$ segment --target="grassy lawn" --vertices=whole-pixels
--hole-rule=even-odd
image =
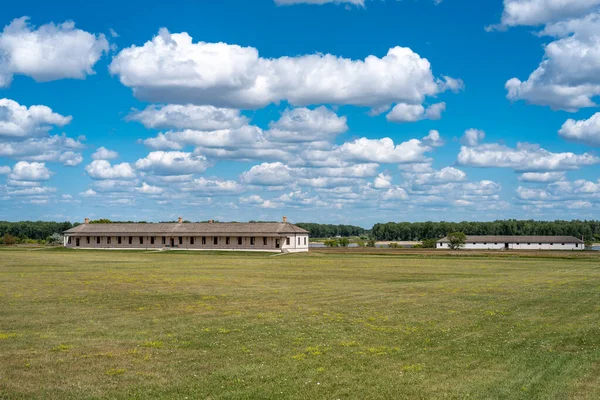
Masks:
[[[248,399],[283,398],[310,399],[428,399],[435,398],[536,399],[600,399],[600,258],[585,257],[452,256],[352,254],[313,252],[307,255],[224,254],[128,251],[73,251],[0,249],[0,398],[177,398]]]

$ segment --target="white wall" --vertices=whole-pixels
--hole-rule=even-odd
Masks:
[[[509,243],[508,248],[512,250],[584,250],[584,244],[564,243],[552,243],[554,244],[546,243]],[[505,243],[492,243],[467,243],[461,248],[468,249],[495,250],[500,250],[505,248]],[[449,249],[449,244],[445,243],[437,243],[437,248],[442,249]]]
[[[282,250],[285,250],[289,252],[309,252],[309,239],[308,234],[290,234],[286,235],[290,240],[289,246],[284,237],[282,240]]]

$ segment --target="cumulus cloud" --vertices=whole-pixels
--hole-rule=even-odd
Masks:
[[[93,197],[97,195],[97,192],[92,189],[89,189],[85,191],[80,193],[81,196],[86,197]]]
[[[443,141],[439,132],[440,131],[434,130],[430,130],[427,136],[425,136],[422,140],[424,144],[434,147],[440,147],[444,145],[444,141]]]
[[[445,101],[440,103],[434,104],[426,108],[422,105],[418,104],[398,104],[386,115],[386,119],[391,122],[414,122],[426,119],[433,120],[439,120],[443,111],[445,111],[446,105]]]
[[[4,98],[0,100],[0,139],[17,139],[35,136],[46,135],[53,126],[63,126],[71,122],[72,116],[63,116],[57,113],[53,112],[51,108],[43,105],[33,105],[29,107],[22,105],[11,99]]]
[[[241,192],[244,187],[237,182],[231,180],[209,179],[201,177],[184,184],[181,189],[185,192],[198,192],[203,194],[212,196],[220,194],[233,194]]]
[[[387,175],[383,173],[380,173],[375,179],[373,185],[374,188],[379,189],[387,189],[391,187],[392,185],[391,181],[392,179],[391,175]]]
[[[466,146],[471,147],[477,146],[481,140],[485,139],[485,132],[481,130],[475,129],[469,129],[467,130],[466,130],[462,138],[461,139],[461,143]]]
[[[138,170],[151,172],[157,175],[180,175],[198,173],[204,172],[210,165],[204,156],[191,154],[187,152],[165,151],[155,151],[150,153],[145,157],[136,161],[135,166]]]
[[[351,161],[383,163],[406,163],[423,162],[427,160],[425,153],[431,151],[431,147],[425,144],[421,140],[413,139],[395,145],[391,138],[373,139],[361,138],[354,141],[345,143],[332,151],[332,155],[337,156],[342,159]]]
[[[238,148],[246,146],[255,147],[259,143],[265,141],[262,130],[256,126],[246,125],[239,128],[233,129],[227,129],[212,131],[199,131],[188,129],[181,131],[171,131],[164,133],[160,133],[157,137],[144,140],[143,143],[147,146],[154,149],[171,149],[178,150],[187,145],[200,147],[219,148]]]
[[[111,165],[109,161],[103,160],[94,160],[84,168],[86,172],[92,179],[131,179],[136,177],[135,172],[129,163],[123,163]]]
[[[463,165],[477,167],[488,167],[511,168],[517,171],[529,172],[560,171],[577,169],[583,166],[594,165],[600,163],[600,158],[596,156],[586,153],[582,154],[575,154],[570,152],[554,153],[535,145],[524,143],[518,143],[516,148],[511,148],[507,146],[498,144],[482,144],[474,147],[462,146],[458,158],[458,164]]]
[[[16,163],[11,172],[8,176],[11,179],[19,181],[41,181],[50,179],[52,175],[51,171],[47,169],[44,163],[20,161],[21,162]]]
[[[564,110],[573,112],[585,107],[592,107],[597,105],[592,99],[600,94],[600,39],[597,34],[600,27],[600,13],[595,12],[578,19],[562,21],[548,24],[539,34],[554,36],[555,40],[544,46],[544,56],[537,69],[532,72],[526,81],[522,81],[516,77],[506,81],[507,96],[511,101],[524,100],[532,104],[548,106],[554,109]],[[564,2],[565,6],[576,8],[574,2]]]
[[[28,17],[22,17],[13,20],[9,25],[5,26],[0,36],[0,87],[6,87],[10,85],[14,75],[23,75],[28,76],[39,82],[49,81],[67,78],[82,79],[89,75],[94,73],[93,67],[103,54],[108,52],[110,46],[104,35],[95,35],[76,28],[74,22],[68,21],[57,25],[53,23],[46,24],[36,28],[28,23]]]
[[[208,105],[202,106],[198,106],[189,104],[185,105],[170,104],[161,106],[152,105],[141,111],[135,111],[128,116],[128,120],[138,121],[148,128],[152,128],[159,129],[163,128],[170,129],[190,129],[204,131],[210,131],[240,128],[248,123],[248,118],[242,115],[240,110],[228,108],[220,108]]]
[[[517,197],[525,206],[535,207],[539,209],[548,208],[568,208],[573,209],[584,208],[588,208],[592,205],[600,205],[600,180],[595,182],[582,179],[573,181],[562,180],[551,183],[542,188],[531,188],[520,186],[516,189]]]
[[[249,171],[242,173],[241,178],[242,182],[253,185],[276,186],[282,186],[290,184],[292,180],[291,168],[280,162],[276,162],[274,163],[261,163],[263,164],[253,166]]]
[[[306,142],[324,140],[328,141],[333,139],[335,136],[348,130],[348,128],[345,115],[341,117],[324,106],[322,106],[312,110],[304,107],[285,110],[280,119],[269,124],[270,130],[266,133],[272,140],[287,142]]]
[[[108,160],[118,158],[118,153],[115,151],[110,150],[104,147],[99,147],[92,155],[92,159],[95,160]]]
[[[575,1],[569,0],[504,0],[504,8],[500,26],[494,27],[496,28],[523,25],[534,26],[540,25],[559,20],[577,17],[581,16],[592,10],[597,8],[600,4],[600,0],[579,0]]]
[[[595,113],[593,116],[586,120],[579,120],[569,119],[564,123],[559,131],[559,135],[564,138],[571,141],[583,143],[592,146],[596,146],[600,147],[600,113]]]
[[[433,184],[437,183],[460,182],[466,180],[466,173],[463,171],[453,167],[445,167],[441,169],[442,170],[423,173],[415,174],[405,173],[404,176],[407,179],[418,185]]]
[[[557,181],[562,180],[566,177],[564,172],[542,172],[544,173],[536,172],[527,172],[529,173],[524,173],[519,176],[518,180],[522,182],[548,183]]]
[[[141,187],[135,188],[136,191],[143,194],[152,195],[157,195],[163,193],[164,191],[163,189],[157,186],[150,185],[145,182],[143,182]]]
[[[406,200],[408,197],[408,195],[404,188],[399,187],[395,187],[389,189],[382,194],[381,198],[386,201],[401,200]]]
[[[12,171],[11,167],[7,166],[0,166],[0,175],[4,175],[8,174]]]
[[[160,28],[159,34],[142,46],[132,46],[122,50],[115,56],[110,66],[110,73],[118,76],[122,84],[133,89],[135,95],[140,99],[167,103],[209,105],[237,108],[261,108],[271,103],[286,101],[298,107],[313,104],[346,104],[373,107],[396,103],[421,104],[427,96],[433,96],[445,90],[457,90],[461,85],[461,81],[446,77],[436,79],[433,75],[429,62],[408,48],[394,47],[382,58],[372,55],[362,60],[353,60],[328,54],[320,54],[275,58],[261,58],[256,48],[219,43],[194,42],[187,32],[170,34],[166,28]]]

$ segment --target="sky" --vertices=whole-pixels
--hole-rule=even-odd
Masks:
[[[96,219],[162,221],[177,219],[235,221],[288,219],[294,222],[342,223],[370,227],[373,223],[390,221],[530,219],[599,219],[600,198],[600,112],[596,103],[600,94],[600,0],[330,0],[104,1],[101,6],[93,2],[24,0],[5,4],[0,15],[0,220],[70,220]]]

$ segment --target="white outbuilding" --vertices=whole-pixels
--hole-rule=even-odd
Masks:
[[[493,250],[584,250],[584,242],[580,239],[570,236],[467,236],[465,243],[461,248],[468,249]],[[442,239],[437,241],[436,248],[441,249],[450,249],[450,242],[446,236]]]

